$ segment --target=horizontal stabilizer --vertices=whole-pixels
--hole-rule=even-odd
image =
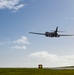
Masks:
[[[66,32],[64,31],[56,31],[59,32]],[[49,30],[52,31],[54,32],[54,30]]]

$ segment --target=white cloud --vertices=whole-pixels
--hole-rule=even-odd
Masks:
[[[13,42],[13,43],[18,44],[29,44],[27,37],[23,36],[19,39],[14,41]]]
[[[11,48],[16,49],[26,49],[26,44],[29,44],[27,37],[23,36],[21,38],[14,41],[13,42],[13,47]]]
[[[57,60],[57,55],[49,54],[48,52],[44,51],[40,52],[38,52],[30,54],[29,58],[30,57],[34,57],[42,59],[46,58],[44,59],[48,60],[51,59],[52,61],[55,57]]]
[[[4,60],[2,59],[1,58],[2,64],[0,61],[0,66],[5,67],[38,67],[38,64],[43,64],[43,67],[50,67],[48,68],[52,67],[56,67],[67,66],[74,66],[74,55],[68,55],[60,56],[56,54],[51,54],[46,51],[39,51],[41,52],[36,52],[32,53],[27,56],[25,56],[21,55],[19,58],[19,55],[17,59],[17,57],[13,58],[10,58],[9,60],[9,58],[5,60],[4,58]],[[18,46],[17,48],[19,48]],[[10,60],[11,60],[11,61],[10,62]],[[4,61],[5,61],[5,62],[4,63]]]
[[[0,9],[6,9],[6,8],[11,10],[15,10],[16,11],[23,7],[27,5],[28,4],[19,3],[22,1],[20,0],[0,0]]]
[[[19,39],[15,39],[17,40],[12,41],[8,39],[6,41],[2,42],[0,42],[0,46],[6,46],[6,48],[19,49],[26,49],[26,45],[29,44],[27,37],[23,36]]]
[[[65,66],[72,65],[70,66],[74,65],[74,55],[69,55],[63,56],[59,56],[56,54],[51,54],[46,51],[43,51],[39,52],[31,53],[29,56],[29,62],[32,62],[29,64],[36,64],[34,66],[38,64],[42,64],[46,67],[54,67]]]

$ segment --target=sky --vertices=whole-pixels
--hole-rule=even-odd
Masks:
[[[74,37],[72,36],[68,37],[70,36],[56,38],[52,38],[43,36],[30,34],[29,32],[36,32],[45,33],[46,31],[51,32],[50,30],[55,30],[58,25],[60,31],[65,31],[64,33],[59,32],[58,34],[74,34],[74,0],[0,0],[0,67],[37,67],[39,63],[40,64],[43,64],[44,67],[52,67],[69,66],[74,66]]]

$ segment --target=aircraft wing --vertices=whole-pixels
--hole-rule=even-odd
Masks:
[[[66,35],[62,34],[64,35],[59,34],[59,36],[74,36],[74,35]]]
[[[41,33],[29,32],[29,33],[33,34],[44,35],[45,35],[45,33]]]

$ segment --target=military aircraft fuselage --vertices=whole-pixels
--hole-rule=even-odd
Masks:
[[[56,33],[58,32],[45,32],[45,36],[48,37],[61,37]]]

